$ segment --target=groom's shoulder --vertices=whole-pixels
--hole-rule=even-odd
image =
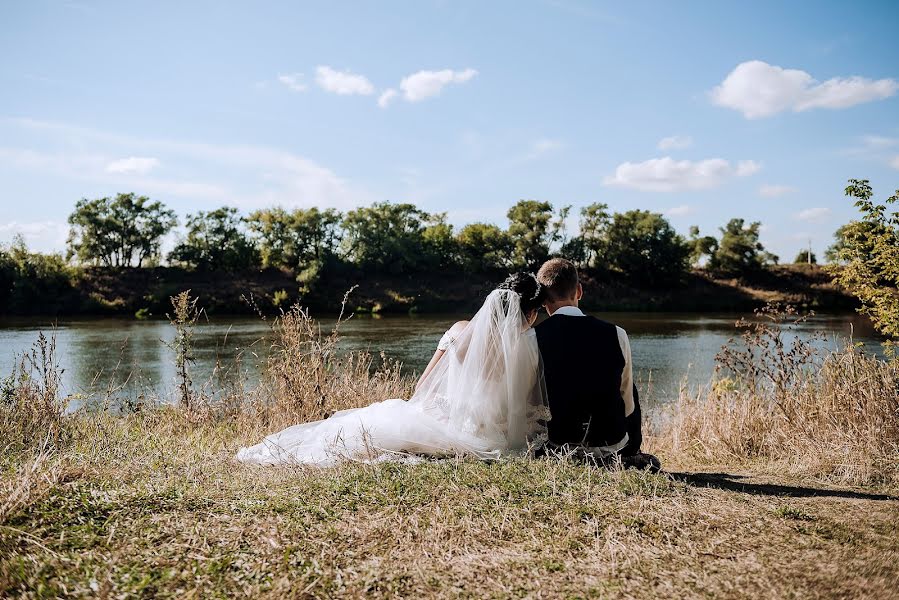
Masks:
[[[545,331],[557,328],[563,328],[576,325],[578,329],[585,330],[608,329],[614,329],[617,327],[612,323],[608,322],[591,315],[585,314],[581,316],[563,315],[553,315],[548,317],[541,322],[535,325],[534,329],[538,331]]]
[[[596,326],[607,328],[616,328],[617,326],[613,323],[587,313],[584,313],[584,317],[585,317],[592,323]]]

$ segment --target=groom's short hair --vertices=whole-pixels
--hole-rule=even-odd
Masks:
[[[567,300],[577,295],[578,275],[575,265],[569,260],[562,258],[554,258],[545,262],[538,271],[537,279],[545,288],[548,299],[552,301]]]

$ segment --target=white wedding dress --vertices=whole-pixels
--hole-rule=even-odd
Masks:
[[[486,459],[524,452],[545,440],[546,422],[549,418],[536,338],[521,312],[518,295],[510,290],[494,290],[466,328],[450,344],[442,358],[422,382],[410,400],[390,399],[361,408],[341,411],[322,421],[299,424],[269,436],[257,445],[240,449],[237,456],[238,461],[263,465],[294,463],[328,466],[344,460],[370,461],[420,454],[435,456],[467,454]]]

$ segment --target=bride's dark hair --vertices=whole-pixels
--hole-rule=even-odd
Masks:
[[[510,290],[514,292],[519,296],[520,306],[523,313],[526,314],[541,307],[545,299],[545,293],[544,286],[541,285],[533,274],[526,272],[517,272],[510,275],[505,281],[498,285],[496,289],[501,290]]]

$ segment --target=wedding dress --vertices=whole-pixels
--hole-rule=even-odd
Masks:
[[[536,337],[521,311],[518,294],[510,290],[492,291],[468,326],[452,341],[441,359],[421,383],[410,400],[390,399],[361,408],[341,411],[322,421],[299,424],[269,436],[257,445],[240,449],[236,458],[243,463],[267,464],[294,463],[328,466],[344,460],[368,461],[415,454],[438,456],[469,454],[484,459],[494,459],[504,455],[522,453],[545,440],[546,422],[549,418]]]

